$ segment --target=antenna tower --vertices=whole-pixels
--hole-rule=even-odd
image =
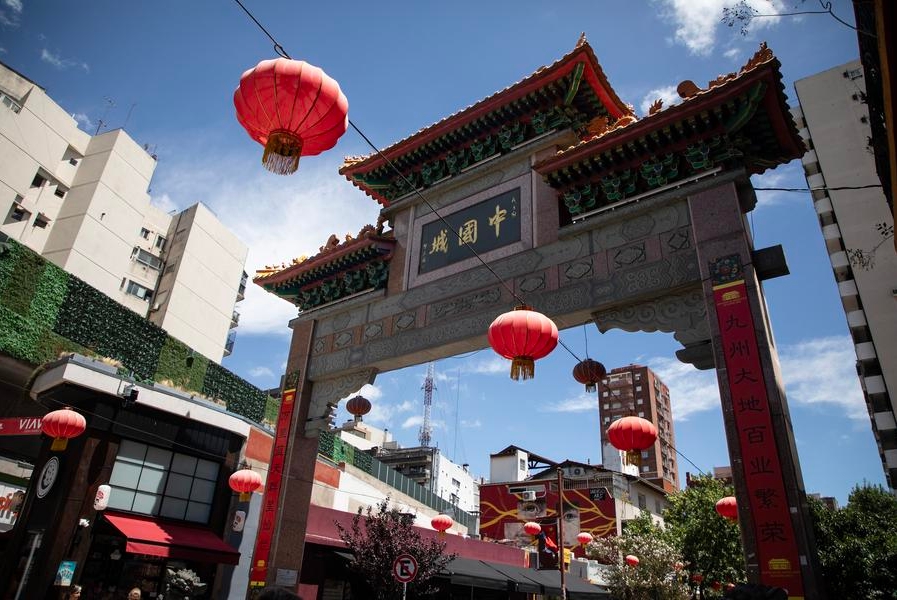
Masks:
[[[422,388],[424,391],[424,415],[418,438],[422,447],[429,447],[431,440],[431,434],[430,415],[432,403],[432,395],[435,388],[434,379],[435,370],[434,363],[430,362],[427,368],[427,374]]]

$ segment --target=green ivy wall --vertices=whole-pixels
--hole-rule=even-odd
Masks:
[[[144,383],[157,382],[226,403],[228,410],[261,424],[267,414],[276,414],[276,403],[259,389],[170,336],[162,329],[13,240],[5,240],[0,243],[0,352],[35,365],[55,360],[63,353],[69,352],[115,359],[136,379]]]

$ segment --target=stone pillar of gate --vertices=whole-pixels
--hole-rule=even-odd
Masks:
[[[289,420],[288,441],[284,457],[281,482],[276,491],[266,487],[263,514],[267,506],[269,493],[276,497],[274,526],[268,559],[266,581],[268,586],[275,585],[279,573],[299,573],[295,585],[286,586],[298,592],[304,553],[304,546],[307,530],[309,510],[314,489],[314,477],[318,451],[319,432],[328,429],[339,400],[356,391],[367,383],[373,383],[377,369],[364,368],[342,373],[334,377],[310,380],[308,374],[317,320],[297,318],[290,324],[293,333],[287,364],[284,390],[295,388],[295,407]],[[263,556],[253,556],[254,565],[259,560]],[[276,438],[274,452],[278,452]]]
[[[752,265],[752,244],[741,205],[751,207],[752,188],[731,183],[691,194],[688,201],[717,373],[749,580],[756,583],[788,588],[787,571],[792,570],[790,598],[823,598],[813,533],[786,400],[761,284]],[[753,336],[746,327],[737,341],[731,337],[731,328],[743,325],[752,320]],[[765,402],[760,394],[746,394],[742,383],[752,383],[754,389],[765,390]],[[759,365],[760,376],[752,380],[751,365]],[[755,353],[754,362],[739,362],[747,353]],[[754,444],[762,444],[770,456],[765,457]],[[797,566],[786,559],[789,550],[797,560]],[[757,484],[761,475],[767,483],[761,489]],[[802,592],[792,589],[803,585]],[[733,312],[733,306],[744,312]]]

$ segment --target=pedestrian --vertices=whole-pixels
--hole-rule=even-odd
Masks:
[[[64,597],[64,600],[81,600],[82,588],[80,585],[73,585],[67,592]]]
[[[129,591],[127,598],[127,600],[142,600],[142,592],[140,588],[136,587]]]

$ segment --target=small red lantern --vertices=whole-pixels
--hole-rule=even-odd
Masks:
[[[355,417],[355,421],[359,423],[362,419],[362,416],[369,413],[372,406],[369,400],[359,395],[350,399],[347,403],[346,407],[347,411]]]
[[[558,342],[558,329],[554,322],[544,315],[524,306],[520,306],[511,311],[498,316],[491,324],[488,331],[488,339],[491,346],[499,355],[512,360],[511,378],[515,380],[534,378],[534,361],[544,357],[554,349]]]
[[[696,573],[691,576],[692,581],[700,585],[703,581],[703,575],[700,573]]]
[[[651,422],[643,418],[634,416],[626,416],[612,423],[607,430],[607,436],[612,445],[619,450],[626,452],[627,463],[639,465],[640,461],[640,452],[649,448],[657,441],[657,429]]]
[[[721,499],[716,503],[715,508],[716,512],[722,517],[731,521],[736,521],[738,517],[737,499],[733,496],[728,496]]]
[[[735,589],[735,584],[730,582],[725,585],[725,591],[727,592]]]
[[[447,515],[443,514],[439,514],[431,519],[431,525],[434,530],[438,531],[441,536],[444,536],[446,531],[451,528],[454,523],[453,519]]]
[[[65,408],[53,411],[47,414],[42,418],[41,425],[41,431],[54,439],[51,446],[51,451],[61,451],[65,450],[68,440],[82,434],[86,429],[86,418],[74,410],[70,406]]]
[[[244,502],[249,500],[252,492],[258,489],[262,483],[261,476],[257,473],[249,469],[241,469],[232,474],[229,478],[229,486],[234,491],[240,493],[239,501]]]
[[[578,544],[585,545],[593,541],[593,537],[590,533],[586,532],[580,532],[576,537]]]
[[[588,358],[576,364],[573,370],[573,377],[579,383],[584,384],[587,392],[595,392],[597,388],[597,383],[601,381],[606,375],[606,369],[602,363]]]
[[[529,535],[534,536],[538,535],[541,531],[541,524],[534,522],[526,522],[523,528],[525,533]]]
[[[282,58],[261,61],[256,67],[243,73],[234,95],[237,119],[251,137],[265,147],[262,162],[268,170],[280,174],[289,174],[296,171],[301,156],[316,155],[333,147],[348,128],[348,102],[337,83],[319,68],[302,61]]]
[[[626,564],[632,567],[634,567],[638,566],[640,562],[638,558],[639,557],[637,557],[633,555],[627,555],[624,560],[625,560]]]

